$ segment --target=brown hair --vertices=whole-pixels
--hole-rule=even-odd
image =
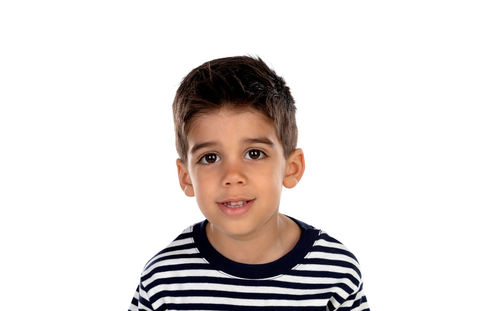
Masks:
[[[187,139],[190,123],[195,116],[225,107],[236,108],[253,108],[261,112],[272,120],[276,128],[278,137],[283,147],[285,157],[289,156],[292,151],[296,148],[298,132],[295,117],[295,107],[294,100],[284,80],[280,77],[259,58],[244,56],[236,56],[211,60],[192,70],[182,81],[177,91],[173,104],[173,111],[177,151],[182,161],[186,162],[188,147]]]

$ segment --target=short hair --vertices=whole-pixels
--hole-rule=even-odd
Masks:
[[[295,116],[295,103],[290,91],[283,78],[279,76],[263,62],[260,57],[256,58],[245,56],[236,56],[211,60],[192,70],[182,81],[177,91],[173,104],[173,111],[177,151],[181,160],[186,162],[188,149],[187,136],[192,120],[196,116],[223,108],[253,108],[271,119],[275,127],[278,138],[282,145],[285,158],[296,148],[298,133]]]

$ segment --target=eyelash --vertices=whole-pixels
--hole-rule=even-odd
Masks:
[[[200,158],[197,163],[204,165],[209,165],[217,162],[220,161],[220,157],[217,153],[211,152],[209,153],[203,154]],[[249,149],[245,154],[245,159],[253,160],[255,161],[263,159],[267,157],[267,154],[263,151],[259,149]],[[246,156],[252,151],[256,151],[260,153],[259,157],[256,160]],[[208,155],[214,155],[217,157],[215,162],[212,162],[210,163],[206,161],[206,156],[210,156]]]

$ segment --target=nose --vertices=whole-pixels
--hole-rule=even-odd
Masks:
[[[230,161],[232,162],[227,161],[225,164],[225,167],[223,179],[223,185],[225,186],[240,185],[244,185],[247,183],[247,179],[245,174],[243,168],[242,164],[237,161]]]

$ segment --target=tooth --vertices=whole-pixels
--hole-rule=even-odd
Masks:
[[[246,204],[246,201],[239,201],[237,202],[227,202],[223,204],[227,206],[227,207],[234,208],[244,206],[242,205]]]

